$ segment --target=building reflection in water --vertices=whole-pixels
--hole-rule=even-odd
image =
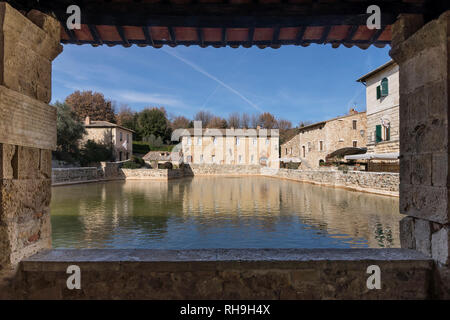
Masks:
[[[173,249],[196,248],[332,248],[370,247],[378,248],[399,247],[399,236],[398,223],[401,217],[398,213],[398,199],[394,198],[265,177],[196,177],[170,181],[122,181],[69,186],[53,188],[52,217],[54,247],[101,248],[158,248]]]

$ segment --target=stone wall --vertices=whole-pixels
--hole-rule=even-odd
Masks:
[[[367,192],[384,195],[398,196],[399,188],[399,173],[374,172],[354,171],[345,172],[338,170],[304,170],[282,169],[276,170],[264,168],[260,170],[262,175],[273,176],[297,181],[317,184],[326,186],[339,187],[343,187],[354,190]]]
[[[262,167],[259,165],[229,165],[223,164],[225,165],[213,164],[189,164],[187,171],[191,171],[193,175],[259,175]]]
[[[430,299],[430,290],[432,261],[416,251],[396,249],[232,249],[177,250],[55,250],[43,252],[22,262],[22,273],[17,292],[21,294],[16,298],[39,299],[305,299]],[[79,266],[81,271],[81,290],[68,290],[66,283],[68,276],[65,269],[72,264]],[[381,273],[381,289],[369,290],[366,283],[368,278],[367,267],[374,264],[379,265]]]
[[[0,2],[0,299],[17,271],[19,262],[24,258],[44,249],[51,247],[50,201],[51,197],[51,150],[56,149],[56,109],[48,105],[51,99],[51,75],[52,61],[62,50],[60,43],[60,23],[53,18],[33,10],[24,15],[5,2]]]
[[[126,180],[166,180],[180,178],[186,175],[184,171],[179,169],[121,169],[123,176]]]
[[[78,183],[98,181],[103,178],[103,172],[101,168],[91,167],[83,167],[79,168],[52,168],[52,185],[69,184],[74,183]]]
[[[399,66],[400,70],[400,197],[400,213],[407,215],[401,222],[401,235],[403,247],[415,249],[434,259],[437,263],[436,284],[440,297],[450,299],[450,221],[449,182],[450,177],[449,154],[449,107],[450,79],[449,75],[450,65],[449,55],[450,23],[450,10],[423,26],[423,17],[413,15],[402,15],[392,28],[392,47],[390,54]]]

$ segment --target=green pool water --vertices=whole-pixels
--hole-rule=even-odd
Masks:
[[[402,216],[398,212],[398,198],[381,196],[266,177],[198,177],[167,181],[120,181],[53,187],[51,205],[53,244],[54,248],[149,248],[172,249],[216,248],[346,248],[369,247],[378,248],[399,247],[399,236],[398,223]]]

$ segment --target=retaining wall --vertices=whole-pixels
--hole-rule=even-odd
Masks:
[[[327,186],[342,187],[354,190],[367,192],[384,195],[397,196],[399,195],[399,173],[377,172],[351,171],[345,172],[338,170],[303,170],[262,168],[261,173],[262,175],[279,177],[292,180],[317,184]]]

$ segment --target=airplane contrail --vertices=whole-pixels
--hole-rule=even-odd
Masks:
[[[257,110],[262,113],[264,111],[260,108],[254,103],[247,98],[242,94],[235,89],[225,83],[219,79],[209,73],[190,61],[172,52],[165,48],[163,48],[163,51],[170,55],[186,64],[195,70],[202,74],[221,85],[225,88],[229,90],[238,96],[246,102],[251,106]]]

